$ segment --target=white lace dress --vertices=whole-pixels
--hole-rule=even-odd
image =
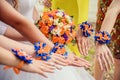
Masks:
[[[0,80],[94,80],[92,76],[83,68],[78,68],[80,69],[80,73],[79,71],[78,73],[75,67],[67,66],[69,67],[63,67],[63,69],[59,71],[60,70],[56,70],[55,73],[51,74],[47,73],[49,74],[47,74],[49,78],[45,78],[40,75],[34,73],[30,73],[21,71],[22,72],[18,75],[15,74],[12,69],[4,70],[3,69],[4,65],[0,65]],[[33,9],[34,6],[36,2],[36,0],[19,0],[19,6],[18,10],[19,12],[30,20],[33,21],[32,17]],[[0,31],[1,31],[0,33],[3,34],[4,34],[4,33],[6,29],[6,25],[4,23],[0,23]],[[12,4],[12,0],[6,0],[11,4]]]

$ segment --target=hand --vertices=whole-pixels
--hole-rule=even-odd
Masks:
[[[77,41],[78,48],[81,54],[86,55],[88,54],[89,44],[89,39],[86,37],[82,36],[82,33],[80,29],[77,31],[76,39]]]
[[[66,60],[65,56],[63,56],[59,54],[54,54],[50,57],[52,58],[48,61],[50,62],[59,70],[62,68],[58,65],[64,66],[67,66],[68,65],[68,61]]]
[[[71,53],[68,55],[67,61],[68,59],[69,63],[70,66],[83,67],[87,68],[91,66],[90,65],[89,62],[83,59],[78,57]]]
[[[112,54],[108,47],[105,45],[97,44],[96,47],[96,58],[98,61],[100,65],[101,70],[106,70],[107,72],[110,68],[110,65],[114,63]]]
[[[46,74],[44,73],[46,72],[53,73],[54,68],[52,64],[51,63],[40,60],[33,60],[33,63],[31,64],[24,64],[22,68],[23,71],[32,72],[33,73],[37,73],[47,78]]]
[[[43,4],[44,4],[45,7],[50,8],[52,4],[51,1],[52,0],[44,0]]]

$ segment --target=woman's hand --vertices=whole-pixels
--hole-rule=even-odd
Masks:
[[[69,64],[67,65],[79,67],[83,67],[87,68],[91,66],[90,65],[89,62],[83,59],[78,57],[71,53],[67,56],[69,57],[66,59],[70,62],[68,62]]]
[[[29,64],[27,64],[23,65],[22,70],[28,72],[37,73],[47,78],[46,74],[44,73],[46,72],[51,73],[55,72],[53,71],[54,69],[54,67],[51,63],[40,60],[35,60],[34,58],[33,63]]]
[[[43,3],[45,7],[50,8],[52,4],[51,1],[52,0],[44,0]]]
[[[89,44],[89,38],[82,36],[82,33],[80,29],[78,29],[76,37],[78,48],[81,54],[86,55],[88,54]]]
[[[96,58],[98,61],[100,65],[101,70],[106,70],[107,72],[110,68],[111,64],[113,64],[114,63],[112,53],[111,52],[107,46],[108,45],[102,45],[104,44],[100,45],[102,44],[97,44],[96,47]]]
[[[59,66],[67,66],[68,65],[68,61],[66,60],[65,56],[63,56],[59,54],[54,54],[50,57],[52,58],[48,61],[50,62],[59,70],[62,68]]]

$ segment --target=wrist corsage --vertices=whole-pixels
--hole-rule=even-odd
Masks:
[[[36,52],[36,59],[46,60],[44,61],[46,61],[50,59],[50,53],[49,55],[50,49],[50,47],[45,43],[36,42],[34,45],[34,48]]]
[[[100,44],[108,44],[110,42],[111,38],[110,34],[108,32],[104,31],[100,31],[96,33],[94,38],[95,40],[96,41]]]
[[[56,44],[54,46],[51,50],[50,48],[46,43],[42,43],[38,42],[34,44],[34,46],[36,53],[36,57],[35,55],[36,59],[41,60],[48,61],[51,57],[52,54],[60,54],[64,56],[67,56],[68,53],[67,53],[63,44],[54,43]]]
[[[19,64],[17,66],[13,67],[14,73],[15,72],[17,74],[21,73],[20,72],[20,70],[25,63],[29,64],[32,63],[32,57],[29,55],[25,53],[27,52],[25,52],[21,49],[12,49],[13,54],[18,58],[21,60]],[[4,69],[10,68],[13,68],[11,66],[5,66]]]
[[[94,31],[92,26],[88,23],[86,22],[88,21],[84,22],[80,25],[79,26],[82,32],[82,35],[86,37],[92,36],[91,35],[93,31]]]
[[[68,53],[66,50],[64,45],[63,44],[55,43],[54,47],[53,48],[50,52],[51,55],[55,53],[56,54],[60,54],[66,57],[67,57]]]

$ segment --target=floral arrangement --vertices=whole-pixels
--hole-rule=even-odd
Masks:
[[[72,17],[71,17],[68,15],[62,10],[53,10],[51,11],[45,12],[40,16],[40,20],[38,20],[37,25],[43,34],[55,43],[66,44],[71,42],[75,40],[75,37],[76,33],[74,29],[74,27],[75,27],[73,22]]]
[[[94,31],[92,26],[86,21],[87,22],[84,22],[81,24],[79,26],[82,32],[82,35],[85,37],[90,37],[92,35],[93,31]]]
[[[32,56],[29,55],[21,49],[15,48],[17,49],[12,49],[12,51],[16,57],[17,57],[25,62],[29,64],[30,63],[32,63]]]
[[[41,60],[48,61],[50,58],[51,60],[51,55],[56,54],[60,54],[66,57],[67,57],[68,54],[64,46],[64,44],[61,44],[55,43],[53,48],[52,49],[45,43],[40,42],[37,42],[34,44],[34,48],[36,52],[36,55],[35,56],[37,60]]]
[[[111,37],[109,33],[105,31],[100,31],[96,33],[94,37],[95,41],[96,41],[101,44],[106,44],[110,43]]]

